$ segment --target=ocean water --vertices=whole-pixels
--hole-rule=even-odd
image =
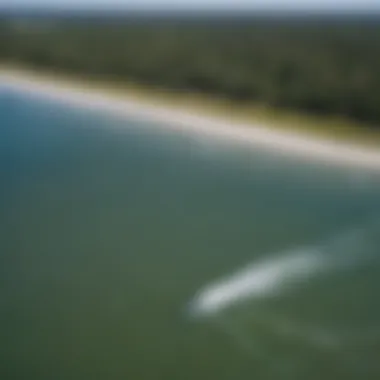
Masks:
[[[299,161],[285,156],[182,133],[167,132],[150,123],[62,105],[3,89],[0,98],[0,378],[37,380],[196,379],[327,380],[380,378],[380,177],[365,171]]]

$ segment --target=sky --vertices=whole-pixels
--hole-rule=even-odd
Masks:
[[[380,10],[380,0],[1,0],[1,6],[14,8],[25,7],[30,8],[87,9],[118,9],[120,8],[127,9],[206,9],[225,10],[232,9],[237,10],[242,9],[263,10],[342,10],[346,11],[359,10]]]

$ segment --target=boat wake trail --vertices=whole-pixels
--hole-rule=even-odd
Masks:
[[[303,279],[307,279],[319,272],[324,270],[326,263],[320,258],[318,254],[311,249],[304,248],[290,253],[284,253],[275,257],[252,264],[230,276],[214,283],[201,290],[194,300],[190,303],[189,312],[195,316],[204,316],[213,314],[221,311],[233,305],[249,299],[265,298],[278,293],[291,285],[294,285]]]
[[[380,219],[358,227],[350,229],[332,238],[328,239],[321,244],[309,247],[304,247],[273,255],[269,258],[250,264],[241,270],[209,285],[202,289],[189,304],[188,312],[193,316],[200,317],[211,316],[235,305],[248,300],[262,299],[279,295],[303,284],[322,274],[334,273],[338,271],[347,270],[370,263],[378,257],[377,252],[380,242]]]
[[[334,358],[336,365],[349,374],[356,373],[361,374],[371,366],[376,366],[377,360],[373,359],[377,355],[380,342],[380,328],[374,318],[370,326],[359,321],[355,327],[348,327],[345,323],[327,326],[323,323],[308,322],[300,320],[268,310],[264,310],[266,303],[258,301],[281,296],[286,293],[298,290],[312,284],[313,280],[320,284],[322,276],[334,278],[336,274],[351,274],[364,268],[366,277],[372,267],[376,273],[380,260],[380,217],[366,222],[355,228],[350,228],[341,233],[312,246],[283,251],[252,263],[234,273],[212,283],[201,289],[191,301],[187,310],[192,317],[207,320],[222,333],[226,335],[242,353],[254,359],[274,378],[280,378],[285,371],[296,371],[300,364],[307,371],[309,366],[309,357],[325,357]],[[244,313],[230,313],[226,311],[251,300],[256,307],[244,308]],[[273,355],[280,353],[281,360],[273,366]]]

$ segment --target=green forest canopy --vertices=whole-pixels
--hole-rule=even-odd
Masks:
[[[111,77],[120,80],[124,79],[167,88],[221,95],[240,101],[252,101],[274,107],[305,111],[317,114],[328,114],[339,115],[372,125],[380,123],[380,17],[352,17],[324,18],[312,18],[248,17],[226,18],[154,18],[148,19],[68,18],[56,19],[52,18],[17,20],[5,17],[0,20],[0,60],[25,63],[77,73]]]

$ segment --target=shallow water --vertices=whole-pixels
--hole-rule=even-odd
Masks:
[[[380,302],[377,294],[380,284],[379,240],[380,232],[380,179],[362,170],[352,170],[301,162],[277,155],[190,135],[166,133],[149,124],[46,102],[3,90],[0,94],[0,302],[0,378],[5,379],[141,379],[321,379],[378,379],[380,375]],[[255,276],[260,298],[252,292],[239,302],[231,301],[227,307],[210,315],[191,317],[189,306],[201,292],[215,285],[238,279],[241,274]],[[306,275],[288,263],[300,252],[311,253],[314,261],[335,264]],[[261,277],[273,284],[273,273],[284,273],[281,268],[287,268],[286,282],[280,277],[272,291],[257,282]]]

